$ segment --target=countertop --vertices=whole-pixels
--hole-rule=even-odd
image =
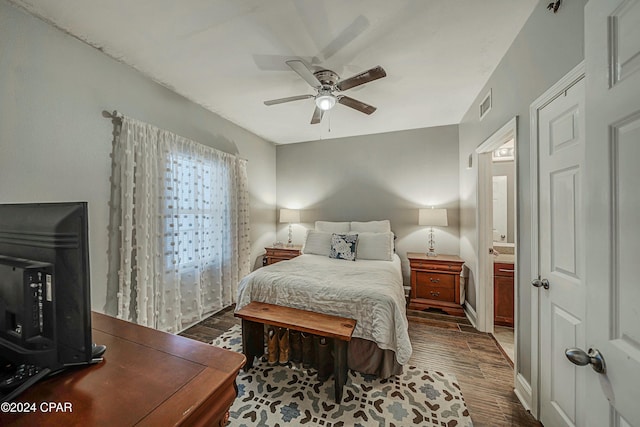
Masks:
[[[514,264],[515,262],[515,255],[513,254],[501,254],[497,256],[494,256],[494,258],[493,262],[496,263],[507,263]]]

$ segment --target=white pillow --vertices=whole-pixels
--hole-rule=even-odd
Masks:
[[[327,258],[330,254],[331,248],[331,241],[332,233],[328,232],[319,231],[313,230],[307,230],[307,233],[304,245],[302,249],[302,254],[311,254],[327,256]]]
[[[394,236],[392,232],[376,233],[364,232],[358,234],[357,259],[377,260],[392,261]]]
[[[320,231],[332,233],[346,233],[350,231],[350,227],[349,222],[339,222],[319,221],[315,221],[315,230]]]
[[[379,220],[381,221],[358,222],[350,222],[350,230],[358,232],[365,232],[382,233],[391,231],[390,222],[389,220]]]

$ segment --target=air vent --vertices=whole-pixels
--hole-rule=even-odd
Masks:
[[[482,120],[487,113],[491,110],[492,106],[492,93],[490,89],[489,91],[486,95],[481,102],[479,106],[479,119]]]

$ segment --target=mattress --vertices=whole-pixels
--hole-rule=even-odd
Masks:
[[[357,323],[353,336],[375,342],[380,349],[394,351],[397,362],[402,365],[407,363],[411,355],[412,349],[408,334],[408,325],[405,309],[405,302],[400,259],[395,253],[392,261],[364,260],[349,261],[333,259],[325,256],[305,254],[289,260],[276,263],[256,270],[242,279],[238,287],[237,311],[252,301],[257,301],[355,319]]]

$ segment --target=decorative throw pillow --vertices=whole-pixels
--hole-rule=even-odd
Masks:
[[[358,238],[358,234],[339,234],[333,233],[331,239],[331,245],[330,258],[354,261],[356,260],[356,253]]]

